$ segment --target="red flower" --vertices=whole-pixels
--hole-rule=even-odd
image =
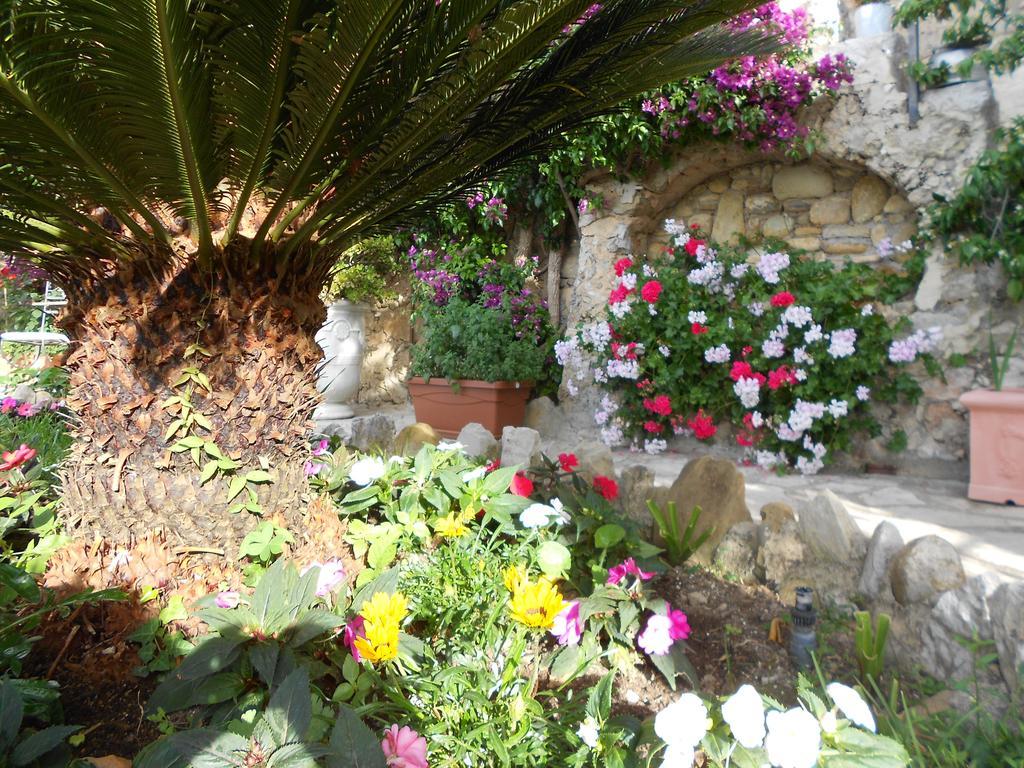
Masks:
[[[753,371],[751,366],[749,363],[741,361],[737,361],[733,363],[730,373],[730,378],[735,382],[742,378],[753,378]]]
[[[616,304],[625,301],[630,292],[631,291],[621,284],[609,293],[609,304]]]
[[[615,273],[618,277],[622,277],[626,270],[633,266],[633,261],[629,258],[622,258],[615,262],[614,267]]]
[[[558,460],[562,471],[567,472],[572,472],[579,464],[578,459],[575,454],[569,453],[563,453],[558,455]]]
[[[492,472],[498,469],[501,465],[499,459],[495,459],[488,462],[485,466],[485,472],[488,473]]]
[[[791,305],[795,302],[795,298],[791,292],[784,291],[775,294],[771,297],[770,302],[773,307],[785,308]]]
[[[617,498],[619,491],[617,483],[612,479],[605,476],[596,476],[593,480],[593,486],[596,491],[607,500],[611,501]]]
[[[744,346],[742,349],[742,355],[745,359],[753,350],[752,347],[748,345],[749,346]]]
[[[659,434],[663,431],[663,426],[652,420],[648,420],[643,425],[644,429],[649,433],[654,434]]]
[[[686,423],[694,433],[695,437],[700,440],[705,440],[709,439],[715,435],[718,428],[714,425],[712,417],[705,415],[701,408],[697,414]]]
[[[670,397],[666,395],[659,395],[652,399],[646,397],[643,402],[644,408],[650,412],[663,416],[667,416],[671,415],[672,409]]]
[[[704,246],[706,242],[700,239],[691,237],[685,245],[686,252],[691,256],[695,256],[699,247]]]
[[[532,481],[521,472],[516,473],[511,482],[510,489],[511,493],[523,497],[528,497],[534,492],[534,485]]]
[[[736,442],[741,446],[745,447],[749,447],[754,445],[754,440],[753,436],[747,433],[742,432],[736,434]]]
[[[652,304],[657,301],[662,291],[662,286],[660,282],[656,281],[649,281],[642,286],[641,293],[641,298],[645,301]]]
[[[692,334],[697,335],[707,333],[708,329],[707,327],[695,321],[691,326],[691,330]]]
[[[0,466],[0,471],[6,471],[17,467],[35,458],[37,451],[22,443],[18,450],[11,452],[3,452],[2,455],[3,462]]]
[[[787,366],[783,365],[776,369],[769,372],[768,379],[768,385],[770,389],[775,390],[787,384],[794,384],[798,381],[792,370]]]

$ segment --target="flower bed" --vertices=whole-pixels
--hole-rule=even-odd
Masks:
[[[928,356],[938,338],[936,330],[901,336],[904,322],[890,323],[878,308],[906,292],[913,276],[906,271],[883,271],[852,263],[839,267],[789,254],[781,242],[748,250],[711,243],[696,231],[670,221],[666,224],[674,239],[665,254],[644,261],[625,258],[614,264],[617,281],[608,299],[607,320],[584,327],[556,344],[556,355],[567,371],[565,386],[572,395],[581,381],[594,381],[608,391],[594,417],[607,444],[627,442],[650,453],[664,452],[672,435],[687,435],[710,441],[726,423],[735,442],[763,468],[794,467],[805,473],[816,473],[858,433],[878,434],[880,430],[870,411],[871,401],[915,400],[921,388],[900,366]]]

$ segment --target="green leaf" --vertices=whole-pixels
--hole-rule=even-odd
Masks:
[[[594,534],[594,545],[600,549],[607,549],[621,542],[625,536],[626,532],[624,528],[616,524],[605,524],[598,528]]]
[[[339,706],[338,716],[330,735],[329,746],[331,750],[327,757],[326,764],[328,768],[386,768],[385,758],[376,735],[367,727],[352,708],[343,704]]]
[[[603,676],[591,691],[586,704],[586,714],[599,723],[604,723],[609,716],[611,711],[613,686],[616,673],[614,669]]]
[[[262,470],[251,470],[243,477],[247,482],[255,484],[266,484],[272,482],[272,478],[269,472]]]
[[[240,476],[237,476],[232,478],[228,489],[227,500],[229,502],[236,498],[246,486],[246,481],[244,477]]]
[[[263,721],[268,727],[276,745],[281,746],[299,741],[304,738],[312,719],[312,709],[308,670],[304,666],[300,666],[288,676],[271,696]]]
[[[52,726],[31,734],[17,745],[11,755],[11,765],[15,768],[28,765],[62,744],[68,736],[81,729],[81,726]]]
[[[211,636],[199,643],[191,654],[184,660],[175,673],[176,678],[184,681],[197,680],[220,672],[228,668],[240,655],[242,645],[245,641],[245,637],[221,637]]]
[[[0,754],[4,753],[15,742],[21,725],[23,714],[23,701],[18,688],[10,681],[0,680]]]
[[[32,575],[21,569],[9,563],[0,562],[0,584],[13,590],[16,594],[28,601],[37,602],[41,595],[39,587]]]

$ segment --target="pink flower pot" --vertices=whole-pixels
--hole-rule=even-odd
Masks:
[[[1024,505],[1024,389],[974,390],[963,395],[960,400],[970,410],[970,475],[969,498],[1003,504],[1009,503]]]

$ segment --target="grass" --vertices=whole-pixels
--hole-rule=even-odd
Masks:
[[[68,429],[67,416],[60,411],[44,411],[36,415],[28,418],[7,414],[0,414],[0,447],[5,451],[12,451],[22,444],[26,444],[37,451],[36,459],[44,473],[52,478],[67,455],[72,443],[72,438]]]

